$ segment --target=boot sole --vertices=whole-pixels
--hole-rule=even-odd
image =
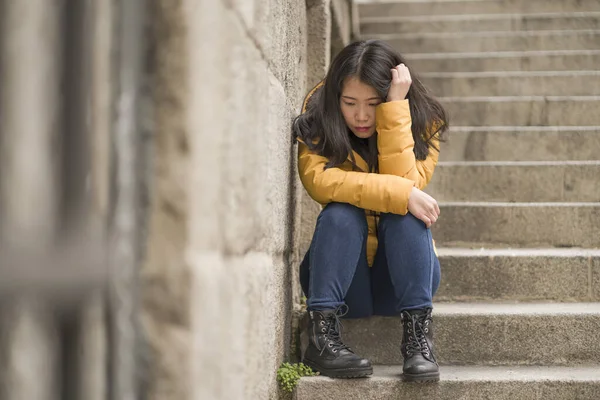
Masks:
[[[421,383],[430,382],[437,382],[440,380],[440,376],[439,372],[434,372],[436,373],[420,374],[409,374],[403,373],[402,375],[403,381],[408,382],[417,382]]]
[[[305,359],[303,363],[308,366],[315,371],[319,372],[321,375],[326,376],[333,378],[340,378],[344,379],[353,378],[362,378],[367,377],[373,374],[373,367],[364,368],[360,368],[328,369],[322,368],[317,366],[309,360]]]

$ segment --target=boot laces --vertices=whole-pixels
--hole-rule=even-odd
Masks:
[[[325,322],[325,327],[326,329],[325,336],[328,340],[321,350],[319,355],[322,355],[326,347],[330,347],[334,353],[346,349],[351,351],[350,347],[342,342],[341,332],[342,334],[343,325],[340,318],[347,314],[348,310],[348,306],[344,304],[336,309],[334,313],[330,314],[328,318]]]
[[[411,315],[410,318],[408,333],[409,334],[408,341],[406,348],[408,356],[409,355],[420,353],[427,358],[433,359],[433,355],[430,348],[425,334],[429,331],[428,327],[430,319],[427,315],[423,316]]]

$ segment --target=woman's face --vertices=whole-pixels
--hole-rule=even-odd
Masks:
[[[375,133],[375,107],[383,101],[378,95],[374,88],[362,82],[357,77],[349,77],[344,80],[340,101],[340,107],[344,118],[347,125],[354,134],[360,138],[368,138]]]

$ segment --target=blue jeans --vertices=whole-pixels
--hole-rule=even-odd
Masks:
[[[433,248],[431,232],[424,223],[409,213],[404,216],[386,213],[380,215],[378,227],[378,246],[372,268],[368,266],[366,255],[366,245],[368,229],[364,210],[346,203],[330,203],[320,212],[310,247],[300,267],[300,279],[302,288],[307,298],[308,310],[319,310],[335,308],[345,303],[349,307],[348,318],[360,318],[375,315],[397,315],[404,310],[432,307],[432,298],[440,284],[440,264]]]

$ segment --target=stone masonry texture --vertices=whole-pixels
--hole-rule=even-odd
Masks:
[[[304,197],[295,166],[296,148],[291,135],[291,122],[298,113],[309,84],[322,79],[330,56],[331,8],[330,1],[286,2],[275,0],[180,0],[158,2],[154,13],[155,69],[152,79],[155,114],[155,163],[147,258],[142,269],[143,319],[149,350],[148,394],[150,399],[277,399],[280,395],[275,376],[278,366],[289,357],[293,304],[299,301],[296,269],[299,262],[299,227],[312,225],[320,208]]]

